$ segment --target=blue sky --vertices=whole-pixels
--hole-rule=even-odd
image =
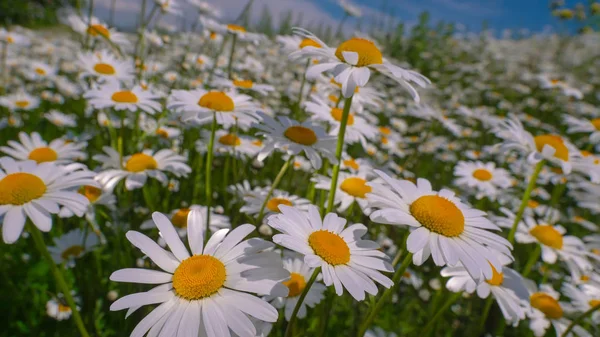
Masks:
[[[481,30],[482,24],[485,20],[493,30],[500,31],[506,29],[515,29],[526,28],[531,31],[540,32],[549,26],[556,30],[560,30],[560,25],[550,14],[548,7],[549,0],[351,0],[363,11],[366,22],[375,18],[385,18],[393,14],[394,20],[400,20],[410,25],[415,23],[420,13],[427,10],[430,14],[433,22],[440,20],[464,24],[468,30],[477,32]],[[257,20],[264,7],[268,7],[276,21],[288,11],[298,14],[302,11],[306,23],[311,22],[315,24],[324,23],[335,27],[343,15],[343,11],[336,0],[255,0],[252,13],[253,19]],[[130,27],[135,25],[137,15],[139,11],[141,0],[117,0],[118,12],[116,16],[117,25],[123,27]],[[222,10],[224,22],[236,17],[248,0],[206,0]],[[103,19],[108,18],[108,8],[111,0],[96,0],[95,14]],[[356,21],[348,20],[347,30],[354,26]],[[566,3],[572,7],[579,0],[567,0]],[[174,23],[179,22],[176,18],[166,18],[168,22]],[[185,7],[187,13],[193,13],[189,7]],[[381,11],[386,3],[386,11]],[[178,0],[178,2],[185,3],[185,0]],[[190,16],[189,21],[193,20]]]

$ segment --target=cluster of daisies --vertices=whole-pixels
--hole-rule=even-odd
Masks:
[[[475,40],[457,33],[443,51],[419,53],[426,76],[385,55],[385,40],[360,33],[344,36],[341,29],[329,40],[300,27],[272,38],[235,23],[221,23],[219,11],[201,0],[155,0],[141,16],[138,34],[124,34],[95,16],[68,9],[60,15],[73,38],[55,37],[18,27],[0,30],[0,47],[5,55],[0,74],[0,220],[5,252],[24,254],[22,260],[5,259],[8,266],[30,262],[33,242],[55,278],[46,297],[46,314],[57,320],[74,320],[68,329],[83,336],[104,335],[106,311],[127,310],[128,320],[110,319],[119,335],[143,336],[212,337],[320,336],[338,334],[375,337],[453,332],[468,335],[511,333],[584,337],[599,335],[600,309],[600,148],[599,71],[591,68],[592,84],[582,85],[543,45],[561,43],[554,40]],[[163,16],[181,16],[188,7],[197,11],[198,21],[183,31],[160,21]],[[587,65],[594,41],[581,40],[582,48],[571,59]],[[362,15],[360,8],[341,0],[345,20]],[[91,298],[85,287],[105,292],[105,299]],[[544,53],[539,65],[522,65],[539,53]],[[103,278],[94,285],[78,283],[93,278]],[[472,61],[460,63],[465,54]]]

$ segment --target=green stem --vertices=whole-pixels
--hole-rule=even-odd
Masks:
[[[234,56],[236,42],[237,40],[237,34],[233,34],[232,44],[230,53],[229,57],[228,70],[228,77],[231,81],[232,77],[232,68]]]
[[[405,257],[400,267],[396,271],[392,278],[393,284],[390,288],[386,289],[373,308],[365,320],[361,325],[358,331],[357,337],[363,337],[366,331],[370,325],[389,297],[391,296],[395,289],[395,287],[406,270],[411,263],[413,254],[409,252]]]
[[[262,216],[263,218],[265,208],[273,192],[279,184],[288,168],[293,161],[294,157],[294,156],[291,155],[281,168],[275,179],[272,184],[264,200],[258,215],[257,220],[257,225],[261,225]]]
[[[436,312],[432,318],[428,321],[427,325],[423,331],[420,335],[421,337],[425,337],[429,335],[432,330],[435,326],[435,323],[439,320],[452,304],[453,304],[461,297],[462,293],[461,291],[450,296],[446,301]]]
[[[599,310],[600,308],[600,304],[593,307],[576,318],[570,323],[566,330],[562,333],[561,337],[567,337],[571,330],[579,323],[584,319],[587,317],[591,316],[594,312]]]
[[[88,15],[88,29],[92,26],[91,21],[91,20],[93,13],[94,4],[94,0],[90,0],[89,4]],[[89,49],[90,39],[90,32],[87,32],[85,40],[85,49],[87,50]]]
[[[298,98],[298,102],[297,102],[299,110],[302,100],[303,96],[303,92],[306,81],[306,72],[310,64],[311,60],[312,59],[308,58],[305,66],[301,83],[300,90]]]
[[[493,296],[490,295],[486,300],[483,313],[481,317],[481,318],[478,331],[483,332],[491,307],[493,303]]]
[[[207,212],[206,218],[205,233],[205,244],[209,239],[210,210],[212,202],[212,183],[211,178],[212,168],[213,154],[214,142],[217,126],[216,112],[213,112],[213,120],[211,128],[211,134],[208,146],[207,153],[207,160],[205,170],[205,192]]]
[[[325,213],[329,213],[333,209],[337,187],[337,183],[340,169],[340,163],[343,151],[345,132],[350,112],[350,108],[352,104],[352,100],[353,96],[345,99],[340,127],[338,134],[338,138],[336,152],[336,162],[333,170],[331,183],[329,192],[329,196],[327,208]]]
[[[228,35],[227,35],[223,37],[223,40],[219,49],[213,58],[214,62],[209,73],[208,78],[205,84],[206,88],[207,87],[211,84],[214,73],[218,65],[218,60],[223,51],[224,50]]]
[[[146,205],[150,210],[152,212],[157,211],[152,201],[152,195],[150,191],[149,183],[147,182],[142,189],[143,191],[143,195]]]
[[[293,327],[297,319],[297,314],[300,309],[302,303],[307,295],[309,290],[316,279],[321,269],[322,268],[318,267],[313,272],[312,276],[306,284],[304,289],[299,298],[293,311],[285,332],[285,337],[291,337],[292,335]]]
[[[45,243],[41,232],[34,226],[30,224],[29,227],[29,231],[38,249],[49,265],[58,287],[62,292],[67,303],[71,309],[73,318],[80,335],[84,337],[90,337],[86,329],[68,285],[67,284],[61,272],[56,265]]]
[[[514,243],[514,239],[517,227],[523,216],[524,212],[526,208],[532,192],[536,184],[537,179],[545,163],[545,160],[541,160],[535,167],[533,172],[530,178],[529,183],[523,195],[522,200],[511,229],[508,236],[509,243]]]
[[[0,77],[0,95],[4,94],[7,83],[8,74],[7,67],[7,57],[8,43],[6,42],[0,42],[2,45],[2,49],[0,55],[0,64],[1,68]]]
[[[534,251],[530,256],[523,270],[522,275],[522,276],[526,278],[529,274],[530,273],[533,266],[538,260],[541,253],[541,245],[536,243],[536,247]]]

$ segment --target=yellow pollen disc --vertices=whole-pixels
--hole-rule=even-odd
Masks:
[[[8,36],[7,39],[7,43],[10,44],[14,43],[14,38],[12,36]]]
[[[223,136],[221,136],[218,140],[218,142],[224,145],[231,146],[238,146],[242,143],[241,142],[240,138],[235,135],[231,134],[227,134]]]
[[[318,140],[316,133],[312,129],[301,126],[291,126],[284,132],[284,136],[290,140],[296,143],[309,146],[315,144]]]
[[[105,27],[101,25],[95,24],[97,25],[92,25],[88,27],[87,32],[88,34],[92,36],[96,36],[100,35],[106,38],[110,38],[110,34],[109,30]]]
[[[537,239],[541,243],[547,246],[557,249],[562,249],[563,245],[563,238],[561,234],[553,227],[549,225],[538,225],[528,232]]]
[[[173,225],[179,228],[186,228],[187,226],[187,220],[190,209],[188,208],[181,208],[172,216],[171,221]]]
[[[528,207],[534,209],[538,207],[540,205],[539,202],[538,202],[534,200],[529,200],[528,203]]]
[[[338,102],[338,96],[334,95],[329,95],[328,97],[331,102],[336,103]]]
[[[320,230],[312,233],[308,239],[309,245],[318,256],[331,265],[339,265],[348,263],[350,260],[350,250],[343,238],[336,234],[325,230]]]
[[[141,172],[147,170],[152,170],[157,169],[158,165],[156,161],[153,157],[143,153],[137,153],[132,155],[125,165],[125,169],[130,172]]]
[[[227,27],[230,31],[239,32],[243,33],[247,31],[246,30],[244,27],[238,25],[232,24],[228,24]]]
[[[408,272],[404,272],[403,275],[404,278],[410,278],[411,276],[412,275]]]
[[[35,175],[27,173],[18,172],[6,175],[5,177],[0,180],[0,205],[22,205],[39,198],[46,192],[46,185],[40,178]]]
[[[580,279],[582,282],[586,282],[589,281],[590,277],[586,275],[582,275],[580,278]]]
[[[279,213],[280,211],[278,207],[279,207],[279,205],[293,206],[292,202],[286,199],[282,198],[271,198],[267,203],[266,207],[270,210],[270,211]]]
[[[591,124],[594,126],[596,130],[600,130],[600,118],[595,119],[591,120]]]
[[[129,91],[119,91],[114,93],[111,97],[111,98],[114,102],[121,103],[136,103],[138,102],[138,98],[133,92]]]
[[[93,186],[86,185],[81,187],[78,191],[79,193],[83,195],[92,203],[96,201],[101,195],[102,194],[102,190],[101,189],[94,186]]]
[[[354,159],[348,159],[350,160],[345,160],[343,161],[344,165],[351,168],[355,170],[358,170],[360,166]]]
[[[111,65],[106,63],[97,63],[93,68],[95,72],[105,75],[114,75],[116,71],[115,72],[115,68]]]
[[[303,291],[306,285],[306,281],[303,275],[296,273],[292,272],[291,274],[290,272],[290,279],[286,281],[282,282],[289,290],[288,297],[295,297],[301,294]]]
[[[498,286],[502,285],[503,281],[503,273],[497,271],[494,266],[490,264],[493,274],[491,279],[486,280],[487,283],[493,286]]]
[[[318,48],[322,48],[320,44],[313,40],[308,38],[306,38],[302,40],[298,47],[300,48],[298,49],[302,49],[305,47],[309,46]]]
[[[389,139],[387,137],[383,136],[381,138],[381,143],[383,144],[387,144],[389,143]]]
[[[486,169],[477,169],[472,173],[473,177],[481,181],[488,181],[492,179],[492,173]]]
[[[331,115],[336,121],[341,122],[343,114],[343,110],[339,108],[332,108],[331,111]],[[353,125],[354,123],[354,118],[352,113],[349,113],[347,123],[347,125]]]
[[[38,68],[40,67],[36,68],[35,67],[35,72],[40,75],[43,76],[45,76],[47,74],[45,70],[42,68]]]
[[[195,255],[182,261],[175,271],[172,278],[173,286],[177,295],[188,300],[197,300],[208,297],[217,292],[224,285],[226,278],[226,270],[224,265],[220,260],[208,255]]]
[[[250,80],[234,80],[232,81],[235,86],[242,88],[249,89],[253,87],[253,82]]]
[[[169,135],[167,131],[161,128],[160,128],[156,130],[156,134],[161,137],[166,139],[167,137],[168,139]]]
[[[538,292],[530,295],[530,300],[531,306],[539,310],[544,313],[546,317],[553,319],[560,319],[563,315],[563,311],[558,301],[549,295],[545,293]]]
[[[260,140],[255,140],[251,142],[253,143],[252,144],[256,146],[262,146],[263,144],[264,143]]]
[[[589,303],[590,307],[594,308],[595,307],[600,306],[600,300],[590,300]]]
[[[563,140],[560,136],[554,135],[548,134],[550,135],[542,135],[534,137],[534,141],[536,145],[537,151],[541,152],[545,145],[549,145],[555,149],[554,157],[560,159],[564,161],[569,161],[569,151],[565,144]]]
[[[61,312],[71,312],[71,311],[70,307],[61,303],[59,303],[58,306],[58,311]]]
[[[600,249],[597,249],[595,248],[591,250],[592,253],[596,255],[599,255],[600,257]]]
[[[209,109],[222,112],[228,112],[233,111],[235,106],[233,100],[224,92],[213,91],[207,93],[202,96],[198,102],[199,106]]]
[[[30,102],[25,100],[18,100],[20,101],[15,101],[15,105],[20,108],[27,108],[30,104]]]
[[[72,257],[74,258],[79,256],[84,252],[85,248],[79,245],[75,245],[68,248],[62,252],[61,256],[63,260],[66,260]]]
[[[391,133],[391,129],[388,127],[379,127],[380,134],[381,133],[385,135],[390,135]]]
[[[374,43],[368,40],[360,38],[352,38],[340,44],[336,50],[335,54],[337,58],[341,61],[346,62],[342,53],[343,52],[354,52],[358,54],[358,63],[354,66],[361,67],[368,66],[374,64],[382,64],[383,60],[381,51],[376,47]]]
[[[209,38],[212,40],[215,40],[217,37],[217,33],[215,32],[210,32]]]
[[[449,237],[455,237],[460,235],[464,230],[465,220],[462,211],[452,202],[445,198],[435,195],[427,195],[419,198],[410,205],[410,213],[419,223],[431,231]]]
[[[341,183],[340,188],[341,190],[355,197],[360,198],[365,198],[366,193],[370,193],[372,189],[370,186],[366,185],[367,181],[364,179],[357,177],[351,177],[346,179]]]
[[[35,149],[30,152],[28,158],[37,162],[37,163],[50,162],[54,161],[58,158],[58,154],[52,149],[48,147],[41,147]]]

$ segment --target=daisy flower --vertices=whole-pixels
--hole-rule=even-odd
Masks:
[[[58,264],[64,263],[71,268],[75,266],[75,260],[81,257],[95,248],[99,243],[98,238],[95,234],[91,234],[78,229],[74,229],[59,237],[53,238],[54,246],[48,247],[54,261]]]
[[[497,168],[495,162],[485,162],[477,161],[473,162],[459,161],[453,170],[456,177],[455,184],[469,190],[473,188],[477,190],[476,198],[480,199],[485,196],[495,201],[497,194],[512,186],[512,179],[508,171],[501,168]]]
[[[105,23],[93,16],[89,20],[87,15],[82,17],[73,11],[70,11],[65,14],[64,19],[67,24],[76,32],[85,36],[88,36],[95,40],[100,41],[105,39],[117,45],[128,45],[130,42],[125,34],[119,32],[114,28],[110,27]]]
[[[300,296],[304,290],[308,281],[315,270],[310,267],[299,257],[283,257],[283,267],[290,272],[290,278],[282,283],[287,287],[289,292],[287,297],[265,298],[268,301],[275,307],[279,309],[284,309],[284,318],[289,321]],[[313,308],[323,300],[326,286],[319,282],[314,282],[308,291],[299,309],[297,316],[299,318],[304,318],[307,314],[307,307]]]
[[[220,10],[209,2],[201,0],[187,0],[188,3],[193,6],[197,9],[200,15],[219,17],[221,16]]]
[[[154,0],[155,3],[160,9],[163,14],[167,14],[168,13],[176,15],[182,15],[182,10],[177,0]]]
[[[338,137],[327,135],[323,129],[308,121],[301,123],[283,116],[277,118],[277,120],[263,113],[258,113],[262,119],[262,123],[253,125],[261,131],[257,133],[267,137],[264,147],[260,151],[257,157],[259,161],[263,161],[273,150],[279,149],[290,155],[295,155],[304,152],[314,168],[319,169],[322,164],[321,154],[333,162],[335,159],[335,149]]]
[[[244,159],[247,157],[252,157],[256,155],[260,148],[259,148],[254,144],[255,140],[246,136],[233,134],[223,130],[218,130],[215,134],[214,150],[213,150],[216,155],[234,155],[239,158]],[[207,151],[207,145],[209,142],[211,135],[210,131],[202,130],[201,134],[203,139],[196,141],[196,149],[199,153],[203,153]]]
[[[275,189],[272,192],[266,204],[264,211],[268,214],[273,214],[280,213],[279,205],[284,205],[294,207],[303,211],[307,210],[310,204],[309,200],[297,196],[281,190]],[[245,205],[240,208],[240,212],[251,215],[258,214],[260,211],[270,188],[266,187],[258,193],[244,198]]]
[[[393,332],[388,332],[379,327],[374,328],[366,331],[364,337],[397,337],[397,334]]]
[[[57,69],[45,63],[37,61],[35,61],[30,64],[31,74],[33,79],[41,79],[52,78],[57,73]]]
[[[565,123],[568,125],[567,133],[588,133],[590,142],[595,144],[600,142],[600,118],[590,119],[592,120],[577,118],[569,115],[565,115],[564,118]]]
[[[28,37],[22,34],[13,31],[9,31],[4,28],[0,28],[0,42],[3,42],[8,44],[9,45],[18,45],[23,46],[28,45],[30,41]]]
[[[190,212],[195,210],[199,212],[203,219],[206,219],[207,215],[207,207],[205,206],[192,204],[194,205],[173,210],[169,213],[169,217],[178,234],[181,238],[185,238],[187,234],[188,217],[190,216]],[[213,212],[220,206],[211,207],[209,227],[210,233],[214,233],[221,229],[227,229],[231,228],[229,217]],[[152,220],[142,222],[140,229],[152,229],[156,228]],[[201,228],[204,232],[205,227]]]
[[[40,103],[40,99],[27,93],[21,91],[14,94],[4,96],[0,97],[0,105],[5,107],[11,111],[30,111],[36,109]]]
[[[218,123],[226,128],[236,125],[236,120],[239,125],[248,127],[258,119],[255,111],[257,109],[250,96],[234,93],[236,92],[207,91],[203,89],[195,89],[193,90],[173,90],[167,101],[167,108],[183,114],[183,121],[193,121],[199,124],[203,124],[210,123],[215,115]]]
[[[51,110],[43,115],[46,119],[56,126],[61,128],[66,127],[77,127],[76,115],[66,114],[56,110]]]
[[[124,158],[121,164],[119,153],[115,150],[106,146],[102,148],[106,154],[96,155],[92,159],[102,163],[102,168],[107,170],[100,173],[96,176],[96,180],[110,190],[124,178],[126,190],[140,189],[144,186],[148,177],[154,178],[164,184],[168,181],[165,172],[169,172],[178,177],[186,176],[191,172],[191,168],[185,163],[186,158],[169,149],[164,149],[160,150],[155,153],[151,150],[146,150]]]
[[[273,86],[265,84],[259,84],[255,83],[251,80],[247,79],[237,79],[231,80],[223,78],[218,78],[214,80],[214,85],[220,87],[224,87],[237,90],[245,90],[263,95],[266,95],[270,92],[274,91],[275,89]]]
[[[160,97],[139,86],[135,86],[130,89],[123,87],[119,82],[113,81],[108,81],[96,89],[91,89],[84,93],[84,98],[88,99],[88,102],[93,108],[98,109],[112,108],[118,111],[126,110],[134,112],[140,109],[151,115],[162,109],[162,105],[155,100]]]
[[[64,295],[60,293],[55,297],[51,298],[46,304],[46,314],[50,317],[59,321],[67,320],[72,316],[72,311],[64,299]],[[75,296],[74,297],[75,302],[80,302],[80,298]],[[78,304],[76,310],[80,310]]]
[[[138,323],[130,336],[156,335],[161,334],[175,337],[190,336],[206,336],[210,337],[229,336],[231,331],[241,337],[255,337],[257,332],[255,327],[247,317],[251,316],[261,321],[276,322],[279,313],[272,305],[249,293],[261,295],[286,296],[289,290],[280,282],[290,277],[288,272],[282,268],[281,258],[276,253],[264,251],[274,245],[258,238],[241,241],[256,228],[247,224],[239,226],[230,232],[226,229],[215,232],[204,246],[203,232],[204,222],[199,211],[193,210],[187,220],[189,251],[179,237],[174,227],[166,216],[157,212],[153,213],[153,219],[171,251],[166,251],[145,235],[135,231],[129,231],[126,235],[129,241],[151,259],[163,271],[132,268],[118,270],[109,277],[113,281],[157,285],[149,291],[131,294],[120,298],[111,305],[111,311],[129,309],[128,315],[145,305],[160,304]]]
[[[370,213],[369,203],[366,195],[372,191],[370,184],[375,181],[378,181],[367,175],[367,171],[363,170],[351,173],[341,172],[340,171],[337,183],[334,204],[339,206],[337,208],[338,212],[345,212],[355,201],[366,216]],[[311,180],[315,182],[315,189],[329,190],[331,187],[331,178],[325,176],[317,175]]]
[[[355,300],[361,301],[365,299],[365,292],[376,296],[378,289],[374,281],[389,289],[394,283],[379,271],[392,272],[393,268],[384,253],[378,250],[378,244],[373,241],[361,239],[368,229],[362,224],[354,224],[344,229],[347,221],[333,213],[329,213],[322,219],[316,206],[310,205],[306,213],[289,206],[279,205],[281,213],[268,217],[268,225],[282,233],[273,236],[273,242],[304,255],[304,261],[309,267],[314,268],[320,267],[323,274],[323,281],[326,286],[334,285],[336,293],[341,296],[345,288]]]
[[[465,205],[452,191],[445,189],[435,192],[427,179],[419,178],[416,185],[411,181],[394,179],[378,170],[374,171],[385,181],[386,185],[371,183],[372,191],[367,197],[371,206],[380,209],[369,215],[373,222],[395,225],[406,225],[414,228],[407,239],[407,250],[413,254],[413,264],[421,266],[431,255],[436,266],[456,266],[460,261],[474,280],[479,280],[482,275],[489,280],[493,275],[493,268],[500,271],[503,267],[498,260],[496,251],[511,257],[512,245],[504,238],[487,230],[501,230],[486,218],[486,213]]]
[[[419,94],[409,82],[415,83],[423,88],[431,83],[426,77],[416,72],[396,66],[384,59],[381,52],[373,42],[369,40],[355,37],[343,42],[335,49],[328,46],[321,40],[309,31],[299,28],[294,28],[295,33],[316,42],[320,47],[308,46],[290,54],[290,58],[314,57],[326,60],[310,67],[306,74],[307,78],[313,78],[326,71],[332,71],[335,77],[335,81],[341,84],[343,96],[347,98],[353,95],[357,86],[362,87],[366,85],[371,75],[371,69],[376,70],[398,82],[401,86],[408,90],[415,101],[420,102]]]
[[[102,50],[98,51],[81,53],[78,56],[78,60],[81,71],[80,78],[94,77],[100,81],[113,80],[118,80],[124,82],[132,80],[135,75],[135,71],[133,63],[129,60],[120,60],[107,50]]]
[[[564,295],[570,298],[573,308],[575,312],[583,313],[597,306],[600,306],[600,284],[596,284],[582,285],[578,287],[569,283],[564,283],[562,289]],[[600,324],[600,312],[595,312],[592,316],[592,321],[596,324]]]
[[[23,132],[19,132],[19,138],[20,142],[14,141],[8,141],[8,146],[1,146],[0,151],[4,152],[17,160],[33,160],[38,163],[49,162],[54,162],[57,164],[66,164],[78,160],[87,158],[87,154],[81,150],[87,146],[86,142],[75,143],[73,142],[68,142],[63,139],[56,139],[50,142],[49,144],[42,139],[39,133],[33,132],[31,136]]]
[[[52,227],[52,214],[59,213],[59,206],[67,207],[77,216],[83,215],[89,203],[88,199],[78,193],[70,190],[83,185],[97,185],[93,179],[95,173],[87,170],[84,165],[76,163],[64,166],[58,166],[54,163],[48,162],[38,164],[32,160],[17,162],[9,157],[2,157],[0,161],[0,216],[3,216],[2,236],[5,243],[14,243],[22,233],[27,217],[38,228],[44,232],[48,232]]]
[[[207,29],[221,34],[230,34],[235,36],[237,40],[252,42],[256,43],[265,38],[263,35],[256,33],[248,32],[246,28],[242,26],[235,24],[222,24],[218,22],[208,18],[201,18],[202,25]]]

